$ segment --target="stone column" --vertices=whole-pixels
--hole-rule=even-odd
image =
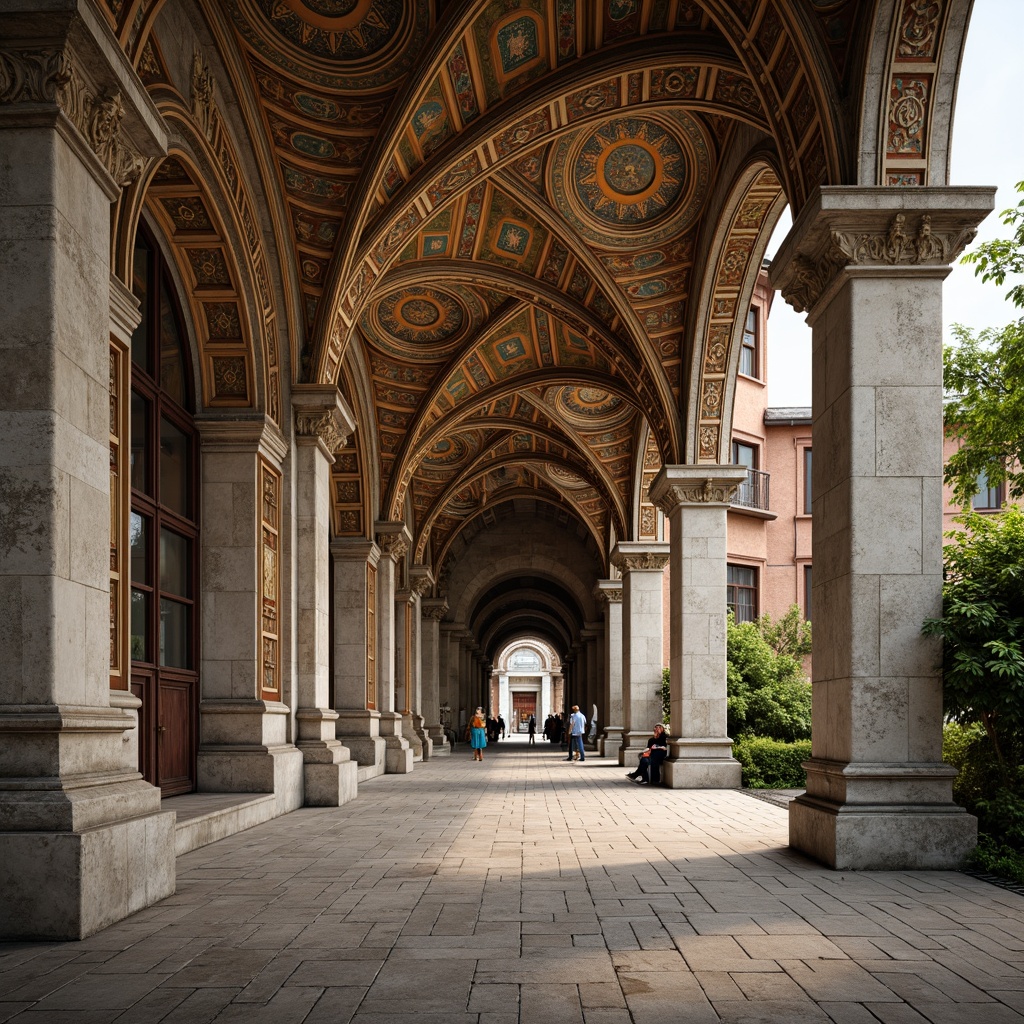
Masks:
[[[421,659],[422,683],[422,708],[426,732],[431,741],[431,757],[449,755],[451,750],[441,722],[440,707],[442,702],[448,703],[447,686],[441,686],[442,672],[447,669],[447,634],[442,634],[440,624],[449,607],[445,598],[422,598],[421,603],[422,654]]]
[[[297,673],[297,747],[302,751],[305,800],[306,806],[339,806],[356,796],[357,764],[350,760],[350,752],[336,739],[338,712],[329,707],[330,635],[330,467],[334,462],[334,455],[354,429],[353,416],[336,388],[296,384],[292,390],[292,404],[296,411],[296,441],[294,471],[296,486],[296,545],[295,550],[297,615],[296,619]]]
[[[370,778],[384,773],[385,742],[379,729],[380,715],[377,693],[376,576],[380,553],[376,543],[360,538],[337,538],[331,544],[331,554],[334,561],[334,683],[333,706],[339,716],[336,725],[337,737],[358,761],[360,778]]]
[[[395,712],[401,716],[400,731],[412,751],[414,762],[424,760],[423,744],[415,730],[413,721],[414,693],[413,673],[416,655],[412,632],[414,620],[418,618],[418,612],[415,606],[415,596],[409,589],[401,589],[395,593]]]
[[[281,671],[273,649],[281,639],[281,464],[288,448],[276,427],[262,415],[241,421],[210,416],[196,419],[201,438],[202,572],[200,744],[197,758],[199,790],[210,792],[248,792],[275,793],[279,814],[303,805],[303,757],[288,738],[289,709],[283,701]],[[277,537],[266,538],[260,524],[272,519]],[[263,641],[272,635],[268,649]]]
[[[412,658],[411,665],[411,701],[410,705],[411,723],[411,730],[422,748],[422,758],[428,761],[432,754],[432,740],[425,727],[425,716],[423,700],[423,656],[422,601],[425,594],[429,593],[434,584],[434,577],[427,565],[414,565],[410,572],[410,590],[412,595],[410,609],[412,614],[411,631]]]
[[[0,14],[0,315],[4,368],[0,388],[0,821],[0,939],[80,939],[174,892],[174,815],[160,811],[160,792],[142,781],[129,735],[136,725],[132,702],[111,695],[109,403],[111,311],[111,204],[167,142],[161,119],[100,16],[85,5],[55,12],[52,5],[25,0]]]
[[[381,556],[378,566],[377,637],[378,704],[380,711],[380,733],[385,739],[385,769],[388,774],[403,774],[413,770],[414,753],[403,733],[403,715],[396,703],[396,593],[398,561],[405,557],[412,539],[405,524],[400,522],[380,522],[375,525]]]
[[[650,486],[650,499],[668,517],[670,536],[670,660],[671,686],[670,753],[664,768],[665,782],[673,788],[735,788],[741,785],[741,767],[732,755],[732,741],[727,735],[726,623],[727,619],[727,509],[736,489],[746,478],[746,468],[729,465],[681,465],[663,467]]]
[[[936,642],[920,635],[922,619],[940,614],[942,571],[942,280],[992,205],[993,189],[832,187],[820,189],[805,206],[773,264],[773,283],[812,326],[814,439],[813,534],[814,581],[813,744],[805,794],[790,805],[790,843],[833,867],[844,869],[956,868],[975,844],[976,821],[952,802],[954,769],[941,763],[942,713],[941,653]]]
[[[599,580],[593,595],[603,607],[604,618],[603,647],[603,671],[600,677],[599,704],[603,720],[599,723],[598,751],[603,757],[621,747],[623,728],[622,673],[622,581],[617,579]]]
[[[661,721],[661,700],[663,624],[663,571],[669,557],[669,543],[619,542],[613,551],[612,561],[622,574],[623,593],[622,616],[622,640],[623,735],[619,750],[619,765],[635,765],[638,753],[644,749],[654,723]]]
[[[601,705],[601,695],[603,679],[602,649],[603,629],[601,623],[587,622],[582,633],[585,642],[586,682],[586,704],[583,709],[588,719],[588,736],[590,732],[594,708],[597,707],[597,729],[601,727],[605,712]],[[595,738],[592,745],[596,750],[599,732],[595,732]]]
[[[456,742],[462,741],[459,720],[459,688],[458,683],[460,660],[460,652],[458,636],[462,628],[461,624],[442,620],[439,624],[439,698],[442,706],[447,705],[449,710],[447,721],[442,717],[442,726],[452,729],[456,735]]]

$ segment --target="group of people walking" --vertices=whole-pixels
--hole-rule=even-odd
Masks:
[[[548,716],[544,728],[545,737],[552,743],[561,743],[564,736],[568,738],[568,755],[566,761],[585,761],[584,737],[588,721],[577,705],[573,705],[567,720],[563,722],[561,714]],[[661,766],[667,755],[669,738],[664,726],[658,722],[653,728],[653,733],[645,748],[639,755],[637,767],[625,776],[637,784],[657,784],[661,782]],[[483,707],[477,707],[467,726],[467,738],[470,743],[475,761],[483,761],[483,752],[489,741],[494,742],[505,735],[505,723],[500,713],[496,719],[485,715]],[[535,744],[536,718],[531,714],[528,724],[529,743]]]

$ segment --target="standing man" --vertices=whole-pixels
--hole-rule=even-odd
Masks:
[[[528,724],[529,744],[531,745],[535,745],[536,724],[536,717],[531,713]]]
[[[578,760],[582,762],[585,758],[583,739],[587,724],[586,718],[580,711],[578,705],[573,705],[571,714],[568,721],[569,743],[569,756],[565,759],[569,761]]]
[[[497,721],[500,736],[501,740],[506,738],[506,725],[505,721],[503,717],[499,711],[499,715]]]

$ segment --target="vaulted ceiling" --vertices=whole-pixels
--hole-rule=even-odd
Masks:
[[[848,96],[859,95],[872,19],[855,0],[200,0],[223,48],[234,95],[252,97],[248,126],[271,156],[298,293],[292,374],[299,381],[340,384],[361,427],[335,466],[335,532],[370,536],[375,520],[406,519],[414,532],[415,560],[439,568],[460,530],[487,508],[524,495],[572,513],[605,553],[616,539],[653,537],[656,518],[645,488],[663,461],[728,461],[729,377],[746,308],[772,225],[786,200],[798,209],[819,182],[853,180],[856,158]],[[109,0],[114,28],[140,68],[158,78],[163,60],[154,0]],[[924,67],[935,60],[943,3],[903,0],[903,57]],[[916,171],[911,125],[888,145],[905,148],[904,185]]]

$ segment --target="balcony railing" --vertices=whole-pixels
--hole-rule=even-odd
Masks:
[[[753,469],[747,469],[747,479],[739,487],[733,500],[733,504],[764,511],[769,511],[769,493],[770,473]]]

